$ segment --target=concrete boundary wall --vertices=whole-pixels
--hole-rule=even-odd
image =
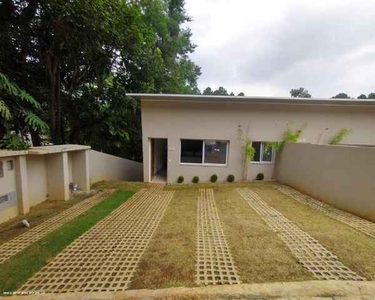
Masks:
[[[311,196],[344,210],[375,222],[375,186],[374,182],[375,174],[375,148],[367,147],[335,146],[326,145],[304,144],[300,143],[296,144],[287,143],[284,148],[278,160],[276,170],[276,176],[277,180]]]
[[[141,163],[119,157],[100,152],[91,149],[90,154],[90,183],[92,184],[99,181],[106,180],[138,181],[143,181],[143,164]]]

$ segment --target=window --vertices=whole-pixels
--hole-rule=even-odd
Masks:
[[[226,165],[227,163],[228,146],[229,142],[227,141],[205,140],[194,140],[183,139],[181,142],[181,152],[180,163],[186,163],[214,165]]]
[[[3,177],[4,177],[3,163],[4,162],[0,161],[0,178]]]
[[[253,161],[256,162],[265,162],[270,163],[274,161],[274,154],[275,156],[274,149],[271,147],[267,146],[267,142],[252,142],[252,145],[255,150],[255,153]]]
[[[9,160],[8,162],[7,160],[7,170],[10,171],[14,169],[14,165],[13,160]]]

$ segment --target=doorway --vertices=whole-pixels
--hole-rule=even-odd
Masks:
[[[151,141],[151,182],[156,182],[165,183],[167,180],[167,139],[162,139],[152,138]]]

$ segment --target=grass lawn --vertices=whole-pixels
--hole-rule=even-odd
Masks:
[[[375,280],[375,240],[336,220],[329,218],[325,214],[300,203],[276,190],[271,186],[263,186],[254,189],[261,197],[273,207],[278,210],[302,229],[318,240],[324,246],[332,252],[348,267],[354,271],[370,280]]]
[[[175,286],[195,286],[195,266],[196,244],[197,206],[198,190],[188,190],[184,191],[177,191],[168,207],[166,212],[148,247],[141,260],[130,287],[131,289],[152,288],[163,288]]]
[[[68,245],[102,219],[111,213],[115,209],[125,202],[135,192],[127,191],[117,191],[112,195],[81,215],[65,224],[44,238],[28,247],[2,264],[0,264],[0,293],[15,291],[28,279],[45,265]]]
[[[4,223],[0,225],[0,245],[17,236],[28,230],[26,227],[22,226],[21,221],[27,219],[31,227],[34,227],[46,220],[76,204],[94,195],[96,193],[95,191],[90,193],[86,193],[74,194],[69,201],[56,201],[48,200],[41,203],[31,208],[29,213],[25,215],[21,215],[14,218],[9,221]]]

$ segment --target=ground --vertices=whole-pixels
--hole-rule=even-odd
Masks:
[[[236,191],[237,187],[250,188],[260,196],[267,204],[281,213],[335,255],[342,263],[353,271],[369,280],[375,280],[375,240],[338,221],[332,219],[320,212],[300,203],[278,191],[275,187],[276,182],[250,183],[219,183],[172,185],[165,186],[164,190],[175,191],[174,196],[169,204],[161,221],[141,258],[136,272],[131,281],[130,289],[143,289],[147,288],[156,289],[174,287],[196,287],[197,215],[199,189],[213,189],[218,214],[232,255],[238,270],[242,283],[249,283],[293,282],[314,280],[313,276],[300,264],[286,245]],[[111,188],[136,191],[151,186],[143,183],[130,183],[118,182],[102,182],[96,184],[92,187],[96,189]],[[3,233],[2,242],[16,235],[14,229],[2,225]],[[44,215],[43,204],[29,216],[41,215],[40,220],[48,218],[51,214]],[[65,208],[57,206],[60,210]]]

